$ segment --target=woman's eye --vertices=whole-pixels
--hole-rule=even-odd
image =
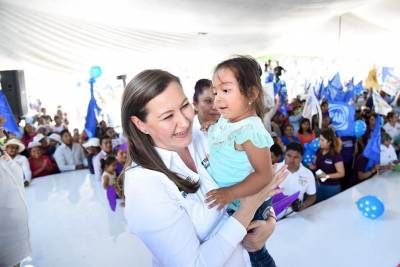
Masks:
[[[225,93],[228,93],[230,91],[227,89],[223,89],[224,94]]]
[[[172,115],[168,115],[168,116],[163,118],[163,120],[167,120],[172,118]]]
[[[186,108],[189,107],[189,103],[187,103],[183,105],[182,108]]]

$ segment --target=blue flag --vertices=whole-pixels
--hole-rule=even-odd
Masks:
[[[328,102],[340,101],[344,98],[344,94],[343,87],[341,83],[339,73],[336,73],[334,77],[328,82],[328,86],[325,89],[324,97],[328,100]]]
[[[14,119],[13,113],[12,113],[6,97],[1,89],[0,90],[0,115],[4,117],[6,120],[3,127],[4,127],[6,131],[10,132],[18,136],[19,137],[21,137],[22,133],[20,132],[19,128]]]
[[[356,85],[354,86],[353,90],[355,95],[357,96],[363,93],[364,92],[364,88],[362,84],[362,81],[361,81]]]
[[[342,102],[330,102],[329,105],[329,115],[332,120],[331,124],[333,125],[336,130],[337,136],[354,136],[355,111],[355,107],[346,103]]]
[[[268,73],[268,75],[265,79],[265,83],[269,83],[274,81],[274,77],[273,73]]]
[[[389,76],[393,76],[392,72],[393,70],[393,68],[389,67],[382,67],[382,82],[384,82],[386,78],[387,77]]]
[[[363,156],[367,158],[368,159],[368,163],[365,167],[365,171],[369,170],[376,165],[380,163],[380,156],[381,134],[380,135],[381,128],[381,116],[378,115],[376,119],[376,125],[373,131],[371,136],[368,141],[366,146],[363,152]]]
[[[85,130],[89,138],[95,137],[96,133],[96,126],[97,122],[96,115],[96,111],[98,114],[101,110],[101,109],[97,104],[93,91],[93,85],[95,81],[92,77],[89,81],[90,84],[91,96],[88,107],[87,112],[85,126]]]

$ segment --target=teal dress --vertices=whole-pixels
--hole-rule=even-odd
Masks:
[[[245,151],[239,151],[235,149],[235,144],[242,144],[249,141],[258,148],[270,148],[273,144],[272,138],[264,126],[260,118],[255,116],[252,116],[237,122],[231,123],[222,117],[218,121],[218,122],[210,127],[208,131],[208,140],[210,155],[209,154],[210,173],[213,178],[219,187],[228,187],[243,181],[248,175],[254,171]],[[235,201],[232,208],[236,209],[238,206],[238,201]]]

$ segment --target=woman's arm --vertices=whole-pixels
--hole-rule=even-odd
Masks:
[[[344,178],[345,175],[345,171],[343,161],[339,161],[335,163],[334,164],[337,172],[333,173],[331,173],[327,174],[323,173],[319,175],[317,175],[317,178],[322,178],[335,179],[339,179]]]

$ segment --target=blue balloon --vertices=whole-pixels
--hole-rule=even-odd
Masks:
[[[381,216],[384,212],[384,203],[375,196],[371,195],[367,195],[357,200],[356,204],[361,213],[366,217],[371,219],[375,219]]]
[[[320,145],[320,140],[318,137],[316,138],[310,143],[310,147],[314,153],[319,149]]]
[[[303,156],[303,163],[307,166],[312,163],[313,163],[314,158],[314,154],[313,151],[309,150],[306,150]]]
[[[307,150],[305,151],[310,150],[311,150],[311,143],[308,143],[304,144],[304,150]]]
[[[365,133],[367,128],[365,121],[361,120],[357,120],[356,122],[355,120],[354,129],[354,133],[357,138],[358,138],[362,137]]]
[[[102,72],[101,68],[98,66],[93,66],[92,68],[91,66],[90,73],[91,77],[94,79],[99,78],[97,77],[101,76]]]

